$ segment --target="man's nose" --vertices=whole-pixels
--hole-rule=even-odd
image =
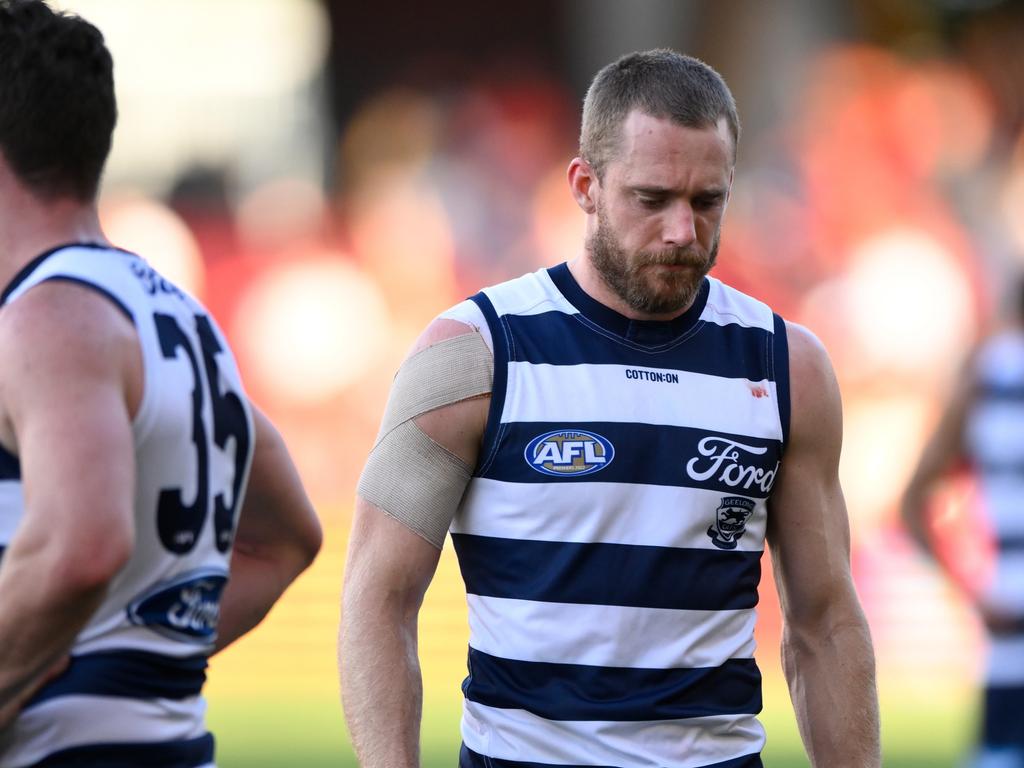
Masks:
[[[686,247],[696,241],[695,219],[692,208],[688,202],[680,200],[676,202],[666,210],[663,226],[663,240],[666,245],[677,247]]]

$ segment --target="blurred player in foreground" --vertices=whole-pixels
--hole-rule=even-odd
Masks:
[[[575,260],[487,289],[440,316],[428,327],[397,375],[378,439],[361,478],[345,579],[340,656],[344,703],[356,751],[364,766],[412,766],[418,763],[421,686],[416,643],[416,617],[449,527],[468,594],[471,633],[462,727],[461,766],[664,766],[754,768],[762,765],[761,684],[753,653],[757,588],[766,534],[772,551],[785,620],[784,663],[805,744],[815,768],[873,768],[880,760],[872,646],[850,575],[848,521],[837,474],[841,437],[840,395],[826,352],[808,331],[786,323],[762,303],[709,278],[733,178],[739,128],[733,98],[718,73],[696,60],[664,49],[626,56],[598,73],[585,99],[579,156],[568,165],[569,190],[587,217],[586,239]]]
[[[902,515],[912,537],[926,553],[942,565],[928,532],[927,511],[929,498],[947,474],[966,463],[975,471],[979,481],[983,510],[994,538],[994,562],[989,581],[980,591],[956,581],[976,607],[988,633],[989,657],[986,671],[982,723],[978,749],[969,765],[973,768],[1024,768],[1024,282],[1020,283],[1012,324],[983,341],[971,356],[933,436],[926,445],[903,499]]]
[[[110,246],[100,229],[95,200],[116,117],[111,60],[99,31],[78,17],[56,14],[39,0],[0,0],[0,432],[0,767],[128,766],[213,766],[213,739],[204,726],[203,682],[208,657],[256,625],[294,577],[310,563],[320,544],[320,527],[278,433],[244,396],[236,364],[223,336],[203,307],[153,270],[142,258]]]

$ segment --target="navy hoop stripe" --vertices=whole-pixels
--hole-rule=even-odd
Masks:
[[[18,457],[1,446],[0,447],[0,481],[9,480],[21,480],[20,461]]]
[[[756,499],[766,498],[774,481],[776,465],[781,459],[782,444],[779,440],[744,436],[699,429],[625,422],[515,422],[503,424],[504,434],[491,466],[479,474],[483,477],[506,482],[536,484],[540,483],[603,482],[656,485],[705,489],[727,494],[738,494]],[[554,478],[533,468],[524,456],[525,449],[537,437],[553,431],[577,431],[595,433],[610,441],[617,456],[629,459],[612,461],[599,472],[591,474],[568,474]],[[745,450],[738,454],[740,464],[749,469],[745,473],[733,462],[700,455],[699,446],[704,441],[713,441],[718,454],[731,442],[763,451],[759,454]],[[687,459],[693,459],[696,479],[687,472]]]
[[[487,706],[506,709],[521,709],[550,720],[647,721],[757,713],[761,711],[760,673],[753,659],[730,659],[719,667],[688,669],[656,669],[609,667],[503,659],[470,647],[468,664],[470,673],[463,687],[466,698]]]
[[[468,593],[481,596],[562,603],[690,610],[731,610],[753,608],[758,602],[757,587],[761,573],[760,561],[762,552],[708,550],[618,544],[530,541],[453,533],[452,538]]]
[[[194,739],[178,741],[145,743],[108,743],[69,748],[53,753],[42,761],[34,764],[33,768],[141,768],[196,768],[213,762],[215,749],[214,737],[208,733]]]
[[[90,695],[142,699],[160,698],[178,700],[198,696],[206,679],[205,671],[208,662],[205,656],[194,656],[179,659],[138,650],[119,650],[74,656],[65,672],[38,692],[25,706],[26,710],[52,699],[69,695]]]
[[[595,328],[589,333],[580,333],[581,316],[554,311],[533,315],[504,317],[517,341],[512,361],[556,365],[604,364],[691,372],[728,378],[748,379],[752,381],[773,380],[764,353],[771,334],[764,329],[704,322],[693,333],[674,340],[668,345],[652,348],[630,343]]]

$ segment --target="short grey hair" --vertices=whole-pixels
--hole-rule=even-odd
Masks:
[[[579,150],[580,157],[589,163],[600,178],[618,146],[623,122],[634,108],[657,118],[667,118],[681,125],[692,128],[715,127],[724,116],[732,138],[734,163],[738,146],[740,127],[735,101],[726,83],[719,73],[699,59],[663,48],[625,55],[599,71],[590,85],[584,101]]]

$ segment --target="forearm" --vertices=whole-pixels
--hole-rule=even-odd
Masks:
[[[296,577],[309,565],[311,558],[301,551],[284,548],[278,551],[249,548],[238,542],[232,555],[230,578],[223,594],[214,653],[218,652],[254,628],[263,620],[274,604]]]
[[[364,593],[354,600],[346,600],[343,610],[339,651],[339,661],[344,714],[360,765],[364,768],[414,768],[419,766],[419,743],[422,703],[422,681],[418,659],[416,611],[403,611],[400,606]]]
[[[77,635],[100,604],[106,591],[106,583],[84,583],[65,579],[59,568],[41,564],[31,557],[22,559],[16,552],[9,551],[0,574],[0,649],[0,707],[5,707],[37,683],[55,662],[67,653]]]
[[[928,499],[927,489],[914,479],[907,488],[901,501],[901,517],[908,534],[923,553],[932,558],[935,556],[926,521],[926,510]]]
[[[812,625],[797,628],[787,627],[782,638],[783,663],[801,734],[813,768],[877,768],[881,764],[878,704],[875,682],[875,667],[871,639],[865,619],[859,606],[839,612],[835,611]]]
[[[914,478],[907,488],[901,501],[900,513],[905,528],[909,536],[915,543],[922,554],[936,565],[965,596],[968,601],[975,602],[978,598],[975,590],[971,584],[963,578],[962,572],[956,568],[954,563],[942,556],[929,530],[927,511],[931,500],[930,486]]]

